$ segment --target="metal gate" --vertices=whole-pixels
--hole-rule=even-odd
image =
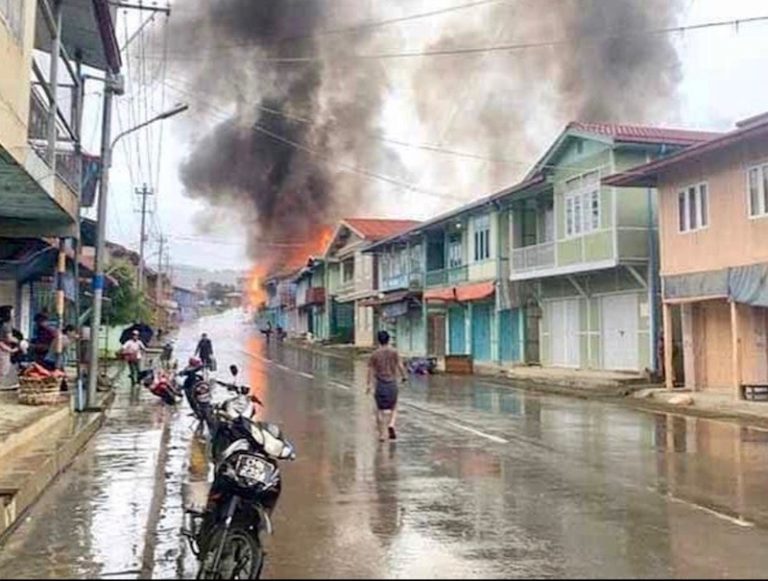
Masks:
[[[500,359],[505,362],[516,362],[521,360],[520,320],[520,313],[519,309],[507,309],[499,312],[499,335]]]
[[[491,321],[493,305],[488,303],[473,304],[472,313],[472,356],[477,361],[487,361],[491,360]]]
[[[465,316],[464,307],[452,307],[449,311],[449,354],[456,355],[461,355],[466,354],[466,339]]]

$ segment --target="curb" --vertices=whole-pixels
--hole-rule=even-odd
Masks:
[[[633,393],[653,385],[634,381],[618,386],[605,386],[594,388],[583,388],[549,383],[541,380],[515,379],[493,372],[491,373],[476,373],[467,377],[479,378],[496,386],[509,388],[547,395],[555,395],[621,405],[628,408],[651,413],[664,413],[681,416],[699,417],[707,419],[732,422],[745,426],[768,428],[768,417],[761,415],[723,410],[704,409],[694,406],[679,406],[656,400],[633,397]],[[303,350],[320,353],[341,358],[347,358],[331,347],[325,346],[308,345],[300,342],[291,341],[290,345]],[[365,357],[356,353],[354,359],[360,359]]]
[[[85,425],[79,426],[76,433],[63,439],[53,450],[33,450],[23,457],[24,461],[35,467],[33,471],[20,473],[17,479],[13,480],[13,486],[0,487],[0,547],[17,525],[21,522],[28,511],[56,479],[71,465],[78,455],[103,425],[109,410],[115,398],[114,392],[110,392],[102,401],[102,410],[83,419]],[[78,423],[79,417],[71,416],[74,421]]]

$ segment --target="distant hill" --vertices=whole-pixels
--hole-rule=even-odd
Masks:
[[[174,265],[172,268],[172,274],[173,284],[184,288],[195,289],[199,281],[204,285],[209,282],[217,282],[227,285],[233,285],[237,286],[239,279],[246,276],[246,271],[229,269],[219,270],[208,270],[197,267],[185,265]]]

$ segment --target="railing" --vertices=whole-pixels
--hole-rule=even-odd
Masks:
[[[448,271],[448,282],[452,284],[455,283],[459,283],[467,281],[469,277],[469,270],[467,265],[463,265],[456,267],[450,268]]]
[[[437,286],[441,286],[446,284],[448,279],[448,271],[444,269],[439,270],[426,272],[426,286],[429,287]]]
[[[463,265],[457,267],[427,272],[426,279],[426,286],[431,287],[442,286],[464,282],[468,280],[468,265]]]
[[[48,109],[39,96],[33,90],[30,102],[30,107],[28,131],[28,138],[32,147],[43,161],[48,164],[47,134],[48,120]],[[81,170],[81,158],[72,151],[57,149],[56,154],[56,175],[65,182],[75,193],[80,194]]]
[[[424,286],[424,277],[422,271],[415,271],[410,273],[406,273],[399,275],[387,277],[382,280],[382,289],[383,291],[404,289],[419,290]]]
[[[321,304],[325,303],[325,287],[312,287],[307,289],[302,304],[307,305],[312,305]]]
[[[535,245],[512,249],[512,270],[517,272],[533,270],[555,266],[555,245],[554,241]]]

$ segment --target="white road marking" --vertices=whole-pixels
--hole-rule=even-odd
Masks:
[[[745,520],[740,517],[734,517],[720,512],[702,505],[681,499],[670,494],[667,494],[667,498],[674,502],[680,503],[690,507],[707,513],[715,517],[740,527],[745,528],[751,528],[755,526],[754,523]]]
[[[310,379],[314,379],[315,377],[315,376],[309,373],[298,371],[296,373],[301,376]]]
[[[332,380],[329,384],[335,387],[337,387],[341,389],[349,391],[351,389],[350,386],[337,382],[333,381]]]
[[[282,364],[276,364],[276,366],[280,369],[284,371],[293,371],[289,367]]]
[[[509,441],[503,438],[485,433],[474,429],[464,425],[452,422],[446,422],[451,426],[461,430],[465,431],[492,441],[497,443],[504,444],[509,443]]]

